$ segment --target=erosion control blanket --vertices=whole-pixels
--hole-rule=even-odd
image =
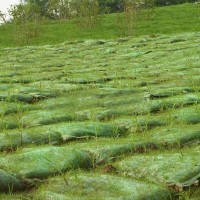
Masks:
[[[94,137],[118,137],[126,134],[126,129],[122,127],[118,127],[117,124],[107,123],[72,123],[74,124],[64,125],[59,127],[54,131],[57,131],[61,136],[63,140],[63,141],[67,141],[81,138]]]
[[[0,192],[10,192],[10,193],[14,191],[18,191],[22,190],[29,189],[34,186],[35,186],[34,180],[23,179],[23,178],[18,176],[14,174],[10,174],[6,172],[5,171],[0,169]]]
[[[42,126],[36,127],[22,131],[18,130],[8,130],[5,132],[0,134],[0,151],[7,150],[7,149],[11,150],[15,149],[19,146],[22,146],[30,144],[53,144],[53,145],[62,143],[67,142],[78,139],[82,139],[102,137],[119,137],[124,135],[127,133],[127,129],[125,127],[119,126],[115,123],[95,123],[90,122],[86,123],[68,123],[58,124],[54,126]]]
[[[125,172],[127,176],[129,176],[133,178],[146,180],[157,183],[161,183],[170,187],[174,187],[180,191],[182,191],[184,187],[188,187],[192,185],[198,184],[198,181],[200,173],[200,153],[198,150],[197,152],[187,153],[164,153],[155,155],[133,156],[125,159],[121,161],[117,164],[117,169],[121,172]]]
[[[22,176],[26,178],[37,178],[41,179],[56,174],[60,174],[64,172],[64,171],[73,170],[80,168],[88,168],[91,164],[89,155],[86,152],[65,147],[47,147],[45,148],[25,149],[24,151],[17,154],[8,156],[0,159],[1,167],[12,172]]]
[[[21,182],[15,175],[4,172],[6,171],[0,170],[0,191],[8,191],[14,189],[20,189],[24,188],[24,186]]]
[[[173,199],[168,194],[168,190],[173,196],[174,190],[181,192],[189,188],[184,195],[190,197],[194,190],[199,189],[200,159],[199,153],[200,135],[200,41],[200,32],[171,35],[155,35],[103,41],[92,40],[67,42],[55,45],[33,46],[0,49],[0,199],[12,199],[10,194],[1,194],[1,192],[20,191],[12,194],[15,199],[34,199],[39,200],[58,199],[88,199],[121,199],[135,200],[152,199]],[[36,179],[42,184],[38,185]],[[113,171],[108,168],[109,164]],[[34,189],[29,190],[33,185]],[[87,175],[83,170],[87,170]]]
[[[157,200],[164,199],[169,199],[170,195],[168,190],[156,185],[134,180],[129,179],[115,176],[108,175],[90,174],[82,174],[78,173],[73,175],[65,177],[66,181],[61,177],[54,178],[50,180],[48,184],[44,185],[44,191],[38,191],[38,193],[35,197],[39,199],[65,199],[69,200],[73,199],[82,200],[95,199],[98,197],[99,200],[130,199],[138,200],[145,199],[152,199]]]
[[[17,147],[22,146],[33,144],[39,145],[40,144],[58,144],[62,143],[62,140],[59,134],[55,132],[47,131],[49,130],[44,131],[44,129],[38,128],[33,129],[35,130],[30,130],[21,132],[17,130],[12,131],[8,131],[0,134],[0,151],[9,150],[15,150]]]

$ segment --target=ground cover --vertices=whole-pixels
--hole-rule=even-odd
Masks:
[[[87,40],[61,43],[56,45],[32,46],[0,49],[0,193],[0,198],[6,199],[120,199],[198,199],[199,194],[200,154],[199,144],[200,136],[200,46],[200,32],[191,32],[171,35],[144,36],[137,38],[132,37],[107,40]]]

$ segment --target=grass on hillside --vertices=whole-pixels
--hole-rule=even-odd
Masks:
[[[184,4],[180,5],[156,8],[154,11],[154,13],[149,16],[143,17],[141,12],[139,19],[137,19],[133,33],[133,36],[149,35],[160,34],[171,34],[176,33],[187,32],[200,31],[200,25],[199,27],[200,17],[200,4]],[[44,23],[41,28],[41,32],[39,36],[29,41],[28,45],[34,45],[55,44],[63,42],[67,40],[94,39],[108,39],[122,37],[126,36],[124,33],[126,28],[122,26],[122,23],[117,23],[117,19],[121,18],[122,16],[121,12],[120,14],[111,14],[105,15],[101,17],[101,23],[93,29],[81,29],[76,26],[72,21],[53,21]],[[25,44],[20,44],[15,41],[15,27],[11,24],[0,26],[0,47],[11,47],[24,45]]]

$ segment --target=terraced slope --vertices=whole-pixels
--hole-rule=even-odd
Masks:
[[[200,163],[200,60],[200,32],[169,36],[161,35],[148,36],[141,38],[124,38],[116,40],[93,40],[69,42],[53,46],[33,46],[17,48],[0,49],[0,176],[0,199],[123,199],[170,199],[183,198],[198,199],[199,195]]]

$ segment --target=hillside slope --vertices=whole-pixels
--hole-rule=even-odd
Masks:
[[[115,14],[102,15],[100,18],[100,22],[95,28],[91,29],[82,29],[77,27],[73,20],[65,21],[50,21],[41,24],[40,28],[41,28],[39,36],[31,39],[29,38],[22,40],[23,37],[17,32],[17,28],[11,24],[4,26],[0,26],[0,47],[12,47],[28,45],[34,45],[55,44],[60,43],[65,41],[85,39],[112,39],[127,36],[127,28],[128,27],[124,26],[123,14],[119,13]],[[185,4],[181,5],[171,6],[157,8],[147,11],[139,13],[137,19],[134,24],[134,29],[128,34],[132,34],[134,37],[146,35],[163,34],[171,34],[176,33],[189,32],[200,31],[200,4]],[[26,31],[26,26],[24,28]]]
[[[124,38],[113,40],[89,40],[68,42],[57,45],[33,46],[0,49],[0,68],[0,118],[0,199],[21,199],[26,198],[37,199],[174,199],[177,194],[184,198],[188,196],[192,199],[198,199],[199,192],[200,156],[200,148],[199,143],[200,133],[200,32],[171,35],[158,35],[135,38]]]

